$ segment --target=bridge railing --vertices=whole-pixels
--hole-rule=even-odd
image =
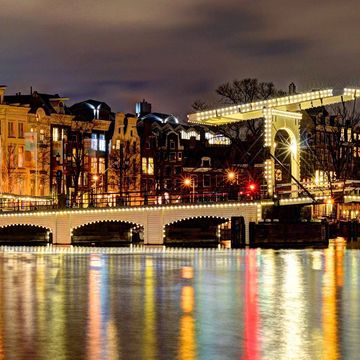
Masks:
[[[71,202],[67,199],[55,198],[47,198],[45,202],[43,199],[33,199],[30,201],[26,201],[15,199],[4,201],[0,201],[0,211],[3,212],[42,211],[72,208],[102,208],[115,207],[150,206],[185,204],[191,204],[214,203],[234,201],[252,201],[260,198],[256,195],[251,196],[244,194],[232,194],[225,192],[208,192],[191,194],[175,193],[170,193],[164,192],[163,194],[131,193],[112,193],[94,194],[85,201],[78,199]]]

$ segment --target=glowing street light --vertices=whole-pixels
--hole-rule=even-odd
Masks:
[[[234,171],[230,170],[227,173],[227,179],[229,182],[233,182],[236,178],[236,173]]]
[[[194,177],[187,177],[183,179],[183,186],[188,188],[192,187],[192,199],[194,203],[195,191],[195,181]]]

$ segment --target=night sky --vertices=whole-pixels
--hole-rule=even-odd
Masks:
[[[59,0],[0,0],[0,83],[8,86],[8,95],[17,92],[28,93],[31,86],[40,92],[57,93],[65,97],[70,97],[70,103],[91,98],[107,102],[114,111],[133,112],[135,102],[144,98],[153,104],[153,111],[173,113],[182,116],[191,111],[190,104],[197,99],[206,99],[212,95],[217,85],[235,78],[256,77],[263,81],[273,81],[277,87],[287,89],[289,82],[295,82],[300,91],[329,86],[339,88],[349,85],[360,85],[360,55],[359,26],[360,0],[302,0],[296,1],[275,0],[251,1],[231,0]]]

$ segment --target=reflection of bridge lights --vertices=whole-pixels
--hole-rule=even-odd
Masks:
[[[185,266],[181,268],[181,274],[182,278],[186,279],[190,279],[193,278],[193,268],[188,266]]]
[[[101,255],[95,254],[91,254],[90,257],[90,268],[95,269],[100,269],[102,267],[101,260]]]

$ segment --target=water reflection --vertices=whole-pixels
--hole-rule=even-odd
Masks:
[[[181,289],[181,309],[183,313],[180,319],[179,349],[179,360],[189,360],[196,359],[196,344],[195,321],[193,315],[194,308],[195,302],[195,292],[194,287],[190,285],[185,283]],[[183,267],[181,270],[181,275],[183,279],[187,279],[189,280],[193,278],[193,267]]]
[[[274,251],[270,250],[214,251],[179,251],[160,253],[109,255],[4,253],[0,253],[0,359],[16,358],[39,359],[232,359],[324,359],[357,358],[360,351],[358,339],[360,335],[359,250],[346,250],[340,243],[325,250]]]

